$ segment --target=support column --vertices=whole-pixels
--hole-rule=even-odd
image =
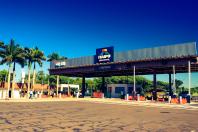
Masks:
[[[192,62],[188,61],[188,87],[189,91],[188,89],[188,94],[191,95],[191,63]]]
[[[67,95],[70,97],[71,96],[70,91],[70,85],[68,83],[68,91]]]
[[[48,80],[48,87],[47,85],[48,91],[48,95],[51,95],[51,91],[49,83],[49,77]]]
[[[153,99],[156,100],[157,100],[157,82],[156,73],[154,73],[153,76],[153,89],[154,87],[153,92]]]
[[[84,99],[85,93],[85,77],[82,77],[82,96]]]
[[[171,83],[172,81],[171,77],[171,73],[169,73],[169,96],[172,96],[173,92],[172,94],[172,83]]]
[[[58,92],[59,88],[58,90],[59,86],[59,75],[57,75],[57,79],[56,90],[56,94],[58,98]]]
[[[102,83],[101,90],[104,95],[105,98],[107,94],[107,89],[105,85],[105,77],[102,77]]]
[[[134,65],[133,70],[133,94],[135,97],[136,93],[136,67]]]
[[[102,85],[101,90],[104,94],[105,92],[105,77],[102,77]]]
[[[70,85],[69,79],[69,77],[67,81],[68,87],[67,94],[70,98],[71,93],[70,95],[70,87],[69,83]]]
[[[175,65],[173,65],[173,94],[176,95],[176,81],[175,83],[176,78],[175,67]]]

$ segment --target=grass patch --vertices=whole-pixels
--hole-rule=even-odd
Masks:
[[[198,93],[193,93],[192,96],[198,96]]]

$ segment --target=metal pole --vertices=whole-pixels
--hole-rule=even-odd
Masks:
[[[176,94],[176,84],[175,79],[176,81],[176,77],[175,74],[176,76],[175,69],[175,65],[173,65],[173,86],[174,94]]]
[[[171,77],[171,73],[169,73],[169,96],[172,96],[172,86],[171,81],[172,81]]]
[[[188,61],[188,82],[189,80],[188,87],[189,89],[188,94],[191,95],[191,63],[192,62]]]
[[[136,69],[134,65],[133,70],[133,84],[134,82],[133,90],[134,96],[136,93]]]

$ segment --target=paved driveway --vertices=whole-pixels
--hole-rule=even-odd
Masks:
[[[37,132],[44,131],[58,132],[71,131],[98,131],[110,131],[114,132],[121,131],[148,131],[152,132],[155,131],[168,132],[175,131],[173,132],[182,131],[198,131],[198,110],[193,110],[177,109],[167,108],[147,107],[141,106],[123,105],[115,104],[95,103],[91,102],[71,101],[62,102],[57,102],[3,102],[0,103],[0,131],[15,131],[26,132],[33,131]]]

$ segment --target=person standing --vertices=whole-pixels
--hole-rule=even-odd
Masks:
[[[30,94],[29,100],[30,99],[32,99],[33,91],[31,89],[29,94]]]

